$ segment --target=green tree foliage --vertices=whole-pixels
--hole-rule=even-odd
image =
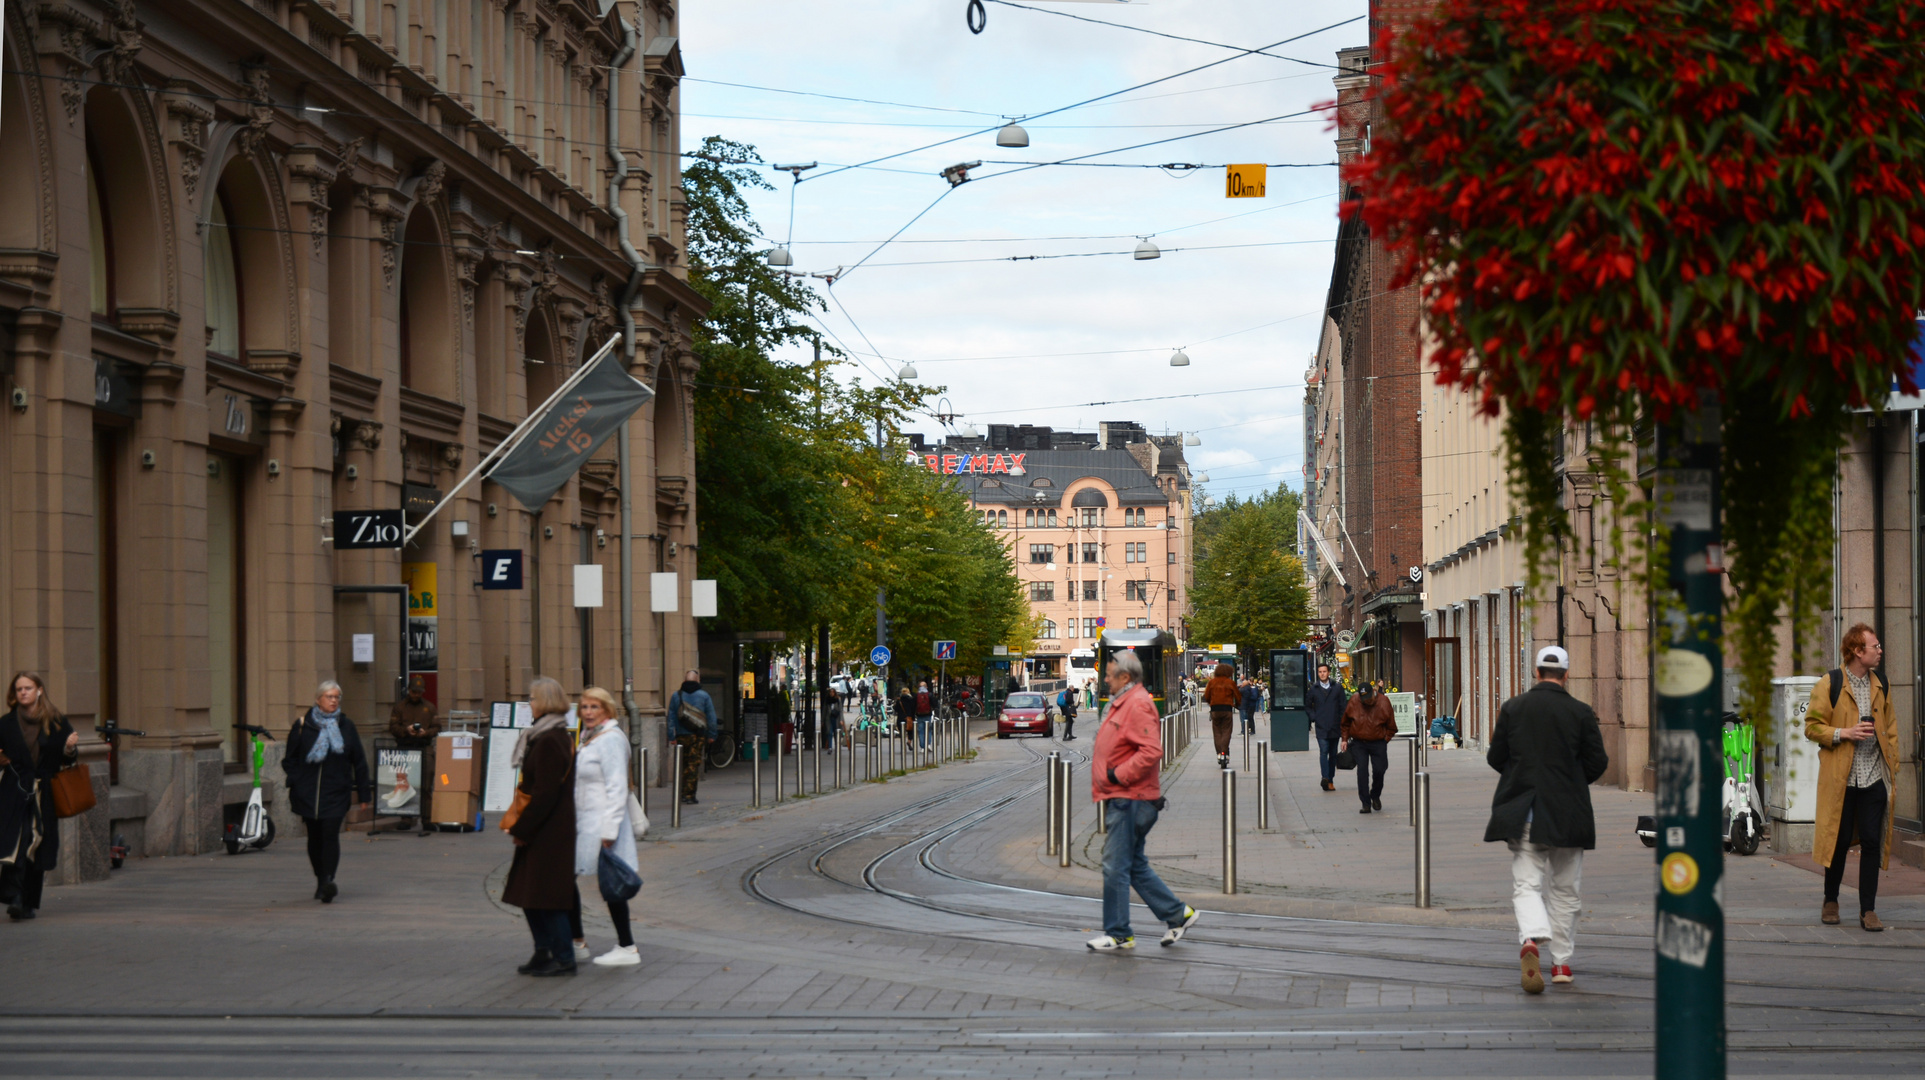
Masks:
[[[1311,614],[1310,595],[1302,560],[1296,549],[1296,517],[1302,498],[1281,484],[1277,489],[1243,501],[1234,496],[1198,516],[1195,542],[1196,576],[1190,595],[1192,610],[1190,633],[1192,641],[1233,642],[1245,651],[1262,657],[1269,649],[1293,647],[1304,639]]]
[[[701,570],[718,581],[718,623],[740,629],[781,630],[800,640],[819,622],[829,622],[839,660],[865,659],[874,638],[876,591],[887,589],[899,673],[927,659],[933,639],[957,639],[960,654],[950,670],[978,671],[995,643],[1027,648],[1031,632],[1029,613],[1002,537],[979,523],[955,484],[912,461],[898,434],[905,421],[941,390],[897,382],[870,388],[836,379],[837,350],[824,348],[822,361],[803,365],[778,364],[770,355],[775,348],[815,340],[805,321],[823,302],[805,283],[769,270],[743,191],[768,185],[754,166],[761,161],[753,148],[711,136],[683,174],[688,203],[691,282],[713,305],[694,338],[703,381],[694,399]]]

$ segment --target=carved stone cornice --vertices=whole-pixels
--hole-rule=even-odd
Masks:
[[[289,174],[297,182],[291,194],[293,203],[307,207],[313,256],[318,257],[323,253],[328,229],[329,205],[329,190],[338,174],[335,156],[319,147],[304,144],[291,147],[286,157]]]
[[[197,85],[181,80],[172,80],[159,96],[163,117],[163,136],[173,151],[185,194],[190,204],[194,204],[205,161],[209,127],[215,116],[215,111],[210,103],[211,95]]]
[[[394,288],[398,259],[397,233],[404,214],[400,193],[392,188],[368,186],[361,189],[359,193],[363,203],[380,232],[381,260],[384,286],[389,289]]]

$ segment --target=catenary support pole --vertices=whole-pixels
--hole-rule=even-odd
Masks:
[[[1409,808],[1408,815],[1410,825],[1417,826],[1417,776],[1422,767],[1418,757],[1420,753],[1417,739],[1414,737],[1409,740],[1408,787]]]
[[[1726,1074],[1726,1038],[1721,813],[1722,694],[1721,615],[1723,589],[1720,514],[1720,414],[1717,406],[1702,406],[1657,430],[1654,523],[1669,531],[1668,600],[1674,614],[1658,642],[1654,681],[1658,704],[1654,747],[1659,873],[1655,934],[1656,1080],[1723,1080]]]
[[[1415,775],[1415,804],[1416,810],[1415,849],[1415,906],[1419,908],[1430,908],[1432,903],[1431,853],[1430,776],[1427,772],[1420,772]]]
[[[1221,770],[1222,798],[1222,834],[1223,893],[1227,895],[1237,894],[1236,839],[1236,771],[1226,768]]]

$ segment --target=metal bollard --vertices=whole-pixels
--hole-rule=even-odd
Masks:
[[[761,751],[762,737],[758,736],[751,740],[752,788],[752,808],[758,808],[762,807],[761,759]]]
[[[1097,826],[1096,830],[1099,835],[1107,835],[1107,816],[1108,800],[1102,800],[1096,803],[1097,817]]]
[[[670,825],[674,828],[681,827],[681,801],[679,796],[680,780],[683,769],[684,746],[678,742],[673,747],[672,757],[673,773],[670,779]]]
[[[1237,894],[1236,863],[1236,803],[1235,799],[1236,775],[1235,770],[1225,769],[1221,771],[1222,783],[1222,820],[1223,894],[1232,895]]]
[[[1162,768],[1168,768],[1172,757],[1171,748],[1171,728],[1168,718],[1162,718],[1160,722],[1160,734],[1163,757]]]
[[[1060,806],[1058,817],[1059,833],[1059,867],[1068,867],[1070,863],[1070,842],[1072,834],[1072,805],[1071,800],[1072,778],[1072,762],[1066,757],[1059,762],[1061,775],[1058,787]]]
[[[771,741],[774,775],[774,803],[778,805],[784,800],[784,741],[778,732]]]
[[[1251,768],[1251,743],[1249,731],[1242,721],[1240,709],[1232,714],[1242,731],[1242,745],[1244,761],[1244,771],[1249,772]]]
[[[1257,761],[1258,766],[1255,773],[1256,778],[1257,808],[1257,829],[1262,830],[1269,828],[1268,787],[1267,771],[1268,755],[1268,742],[1259,740],[1256,744]]]
[[[648,768],[649,762],[649,747],[643,746],[638,748],[637,758],[638,774],[639,779],[635,786],[638,800],[644,820],[648,817],[648,807],[649,801],[648,790],[650,777]]]
[[[819,733],[812,743],[813,771],[813,794],[819,795],[822,791],[821,778],[821,766],[822,762],[821,747],[821,737]]]
[[[1410,825],[1415,826],[1417,822],[1417,777],[1422,767],[1419,758],[1419,748],[1417,740],[1413,737],[1409,743],[1409,799],[1410,803],[1408,816]]]
[[[1432,898],[1431,859],[1430,775],[1426,772],[1415,773],[1417,818],[1415,834],[1415,906],[1419,908],[1430,908]]]
[[[1053,751],[1045,760],[1047,778],[1045,795],[1046,809],[1046,855],[1057,855],[1058,825],[1058,786],[1060,778],[1058,767],[1059,755]]]

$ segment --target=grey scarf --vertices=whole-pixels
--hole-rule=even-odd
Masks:
[[[539,718],[528,728],[524,729],[518,738],[511,755],[511,765],[515,768],[520,768],[531,740],[537,735],[565,724],[567,719],[567,713],[551,713]]]
[[[345,752],[344,741],[339,726],[339,722],[343,714],[338,710],[332,713],[323,713],[318,706],[310,706],[309,718],[317,728],[316,738],[305,759],[310,763],[319,763],[329,755]]]

